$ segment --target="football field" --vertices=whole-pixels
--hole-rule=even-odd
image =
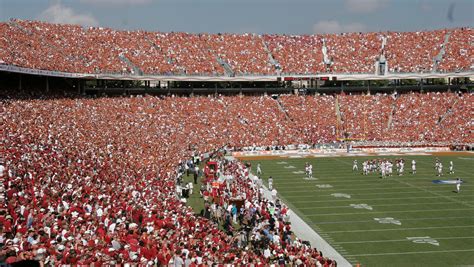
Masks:
[[[354,265],[359,263],[363,266],[447,266],[474,265],[474,156],[460,155],[438,156],[443,164],[444,176],[437,177],[434,167],[435,156],[381,156],[282,158],[240,160],[252,163],[252,171],[255,175],[257,163],[261,164],[264,183],[268,186],[268,177],[272,176],[279,195],[284,202],[343,256]],[[362,161],[374,158],[403,158],[406,162],[404,175],[382,179],[379,173],[361,175]],[[453,180],[459,177],[464,181],[460,193],[455,193],[455,184],[435,184],[432,180]],[[313,179],[307,179],[304,168],[306,162],[313,165]],[[411,162],[414,158],[417,163],[417,174],[411,174]],[[447,174],[450,160],[454,162],[455,174]],[[352,171],[354,158],[358,161],[359,171]]]

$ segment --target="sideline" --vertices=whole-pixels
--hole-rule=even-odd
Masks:
[[[296,212],[290,209],[291,211],[290,216],[290,220],[292,229],[296,235],[302,239],[310,242],[311,246],[323,252],[323,256],[336,260],[338,266],[352,266],[350,262],[347,260],[337,251],[324,239],[302,219],[299,216]],[[266,186],[262,184],[265,199],[266,198],[271,200],[271,193]],[[290,207],[283,199],[279,197],[280,201],[288,207]],[[250,174],[253,179],[254,174]]]
[[[352,267],[352,264],[344,257],[324,239],[312,228],[294,211],[290,207],[286,201],[279,196],[280,201],[288,207],[290,212],[290,221],[292,229],[296,236],[302,239],[310,242],[311,246],[323,252],[323,256],[334,260],[337,262],[337,266],[346,267]],[[271,193],[266,186],[262,182],[263,193],[265,198],[272,201]],[[231,156],[226,156],[224,157],[230,160],[237,160],[242,162],[242,160],[238,158]],[[345,252],[343,248],[336,244],[340,251]],[[354,262],[358,261],[351,256],[347,258],[349,258]],[[255,175],[250,172],[249,176],[254,179]],[[331,238],[324,234],[328,239],[332,239]]]

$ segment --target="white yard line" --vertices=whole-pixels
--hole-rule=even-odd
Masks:
[[[373,178],[360,180],[358,179],[344,179],[346,180],[326,178],[319,176],[312,176],[319,179],[319,180],[304,180],[303,177],[299,178],[279,178],[285,181],[278,180],[278,178],[276,182],[274,177],[274,184],[302,186],[306,184],[310,184],[316,182],[321,182],[320,180],[324,180],[325,182],[332,183],[348,183],[357,182],[357,185],[354,184],[355,187],[362,183],[367,184],[371,184],[378,185],[380,184],[376,182],[385,182],[396,181],[398,176],[393,176],[388,178],[382,179],[378,176],[374,176]],[[427,184],[425,178],[415,178],[411,182],[415,182]],[[440,187],[436,184],[431,183],[425,187]],[[474,184],[463,184],[463,187],[468,186],[474,186]],[[434,181],[440,178],[438,177],[433,177]]]
[[[467,228],[471,228],[474,227],[474,225],[469,225],[465,226],[450,226],[430,227],[425,227],[405,228],[398,228],[378,229],[372,229],[356,230],[352,230],[332,231],[327,231],[324,233],[350,233],[361,232],[365,232],[394,231],[399,231],[420,230],[441,229]]]
[[[404,222],[409,221],[414,221],[433,220],[444,220],[463,219],[473,219],[474,221],[474,216],[448,217],[444,216],[446,217],[429,217],[419,218],[403,219],[399,219]],[[329,224],[348,224],[361,223],[374,222],[373,218],[372,220],[363,220],[347,221],[343,221],[339,220],[337,221],[333,221],[313,222],[318,225]]]
[[[339,216],[350,215],[371,214],[375,214],[396,213],[403,213],[424,212],[437,212],[456,211],[460,211],[465,210],[474,211],[472,208],[467,208],[465,209],[436,209],[426,210],[428,209],[422,210],[411,210],[391,211],[393,210],[388,211],[384,211],[376,212],[372,211],[366,212],[343,213],[328,213],[324,214],[320,213],[316,214],[308,215],[305,215],[309,217],[322,216]]]
[[[320,235],[312,228],[311,228],[295,211],[291,212],[290,220],[292,227],[292,229],[296,235],[304,239],[310,241],[313,247],[315,247],[322,251],[326,257],[336,260],[339,266],[352,266],[348,260],[343,256],[333,247]],[[269,190],[263,185],[264,191],[264,195],[267,199],[271,199],[271,194]],[[315,225],[314,228],[321,232],[321,230]],[[283,199],[279,199],[288,206],[288,203],[285,203]],[[328,237],[326,234],[324,236]]]
[[[424,251],[404,252],[394,252],[382,253],[362,254],[357,254],[347,255],[348,257],[351,256],[355,257],[366,256],[377,256],[396,255],[400,255],[419,254],[424,254],[439,253],[443,253],[462,252],[469,252],[474,251],[474,249],[466,249],[464,250],[442,250],[428,251]]]
[[[474,208],[474,205],[469,204],[463,201],[461,201],[451,197],[428,190],[425,189],[421,187],[419,187],[403,181],[395,180],[398,182],[419,190],[429,193],[448,200],[456,203],[464,205],[468,207]]]
[[[465,172],[467,171],[456,170],[456,168],[454,165],[454,174],[448,174],[444,175],[445,178],[452,177],[454,180],[454,177],[458,177],[459,175],[456,173],[463,173],[468,175],[470,176],[474,173]],[[435,169],[434,171],[434,165],[431,165],[432,169],[433,167],[433,172],[435,176],[436,174]],[[423,162],[419,162],[423,165],[427,165],[429,166],[430,164]],[[445,168],[445,170],[449,170],[449,168]],[[448,164],[444,165],[447,166],[447,165]]]
[[[407,241],[406,237],[405,239],[384,240],[375,240],[357,241],[337,242],[335,243],[340,244],[357,244],[372,243],[376,243],[395,242],[407,242]],[[448,240],[467,239],[474,239],[474,236],[467,236],[462,237],[432,237],[433,239],[440,240]]]
[[[301,178],[296,181],[291,182],[293,181],[289,180],[288,182],[275,181],[275,178],[274,181],[274,185],[281,186],[289,186],[298,188],[299,187],[304,187],[308,185],[313,185],[317,183],[321,183],[323,181],[326,183],[336,184],[341,183],[343,184],[337,186],[361,186],[361,184],[368,185],[372,185],[379,186],[378,181],[383,181],[380,179],[375,179],[363,181],[356,181],[359,183],[352,185],[350,185],[346,183],[351,183],[351,181],[330,181],[325,178],[317,177],[313,176],[313,178],[317,178],[319,180],[304,180],[304,178]],[[389,181],[387,180],[382,180],[385,181]]]
[[[301,191],[303,190],[297,191],[284,191],[283,194],[287,195],[287,193],[296,193],[298,192],[300,193],[292,197],[291,194],[290,194],[286,197],[293,198],[305,198],[312,197],[312,195],[301,196],[302,193],[309,192],[321,193],[322,192],[333,192],[335,191],[343,193],[347,193],[351,195],[351,196],[355,196],[362,195],[360,196],[371,195],[380,195],[401,194],[413,194],[420,193],[419,190],[415,191],[408,191],[388,192],[384,192],[362,193],[355,193],[357,194],[350,193],[354,190],[349,189],[337,188],[321,188],[321,189],[314,186],[314,189],[307,191],[309,190]],[[474,190],[464,190],[461,192],[474,192]],[[350,192],[343,192],[343,191],[347,191],[346,190]]]
[[[335,242],[329,234],[338,233],[372,232],[381,231],[398,231],[440,229],[469,228],[474,226],[451,226],[429,227],[403,228],[375,229],[365,230],[333,231],[326,231],[322,232],[316,224],[345,223],[371,222],[373,220],[325,222],[316,223],[309,219],[312,215],[303,215],[313,226],[320,234],[316,233],[308,224],[301,219],[295,211],[291,216],[291,222],[294,227],[295,235],[303,237],[322,250],[327,256],[336,260],[339,266],[351,266],[347,259],[356,262],[355,256],[371,256],[394,255],[438,253],[457,252],[467,252],[474,251],[474,249],[457,250],[406,252],[375,253],[371,254],[349,254],[338,244],[347,244],[393,242],[406,241],[406,239],[392,240],[384,240]],[[420,189],[437,197],[418,197],[384,198],[348,199],[336,199],[317,201],[292,201],[286,204],[307,203],[331,203],[344,201],[347,202],[357,202],[368,200],[374,201],[381,200],[392,200],[428,199],[441,198],[467,206],[471,208],[474,206],[465,201],[442,195],[418,186],[398,180],[393,177],[393,179],[389,178],[383,181],[396,181],[409,187],[417,189],[417,191],[406,191],[390,193],[384,193],[350,194],[353,195],[385,195],[403,193],[418,194]],[[315,181],[316,183],[303,179],[304,174],[299,178],[291,180],[284,179],[280,182],[276,181],[275,184],[277,188],[287,185],[292,188],[305,187],[314,187],[314,192],[333,191],[344,191],[344,185],[337,186],[338,183],[357,182],[356,186],[373,185],[378,181],[382,181],[375,176],[362,176],[357,173],[353,174],[362,178],[346,179],[342,180],[333,178],[319,178],[330,184],[334,183],[336,188],[330,189],[318,189],[314,186],[323,181]],[[353,215],[365,214],[421,212],[428,211],[433,212],[440,211],[445,212],[467,210],[472,211],[472,209],[437,209],[435,210],[426,210],[370,212],[319,214],[312,216]],[[393,206],[400,206],[446,204],[446,202],[436,202],[434,203],[420,203],[388,204],[376,205],[372,207]],[[448,220],[466,218],[473,218],[472,217],[436,217],[409,219],[402,219],[406,221],[429,220]],[[351,191],[365,191],[391,189],[407,189],[407,187],[377,188],[355,188],[355,190],[353,185]],[[437,238],[440,239],[473,239],[474,237],[466,237]],[[352,164],[334,157],[332,157],[334,160],[339,161],[347,165],[352,166]],[[264,192],[267,198],[271,198],[269,191],[265,188]],[[332,206],[327,208],[351,208],[348,206]],[[317,173],[318,175],[330,176],[330,172]],[[287,174],[288,170],[276,171],[275,174],[283,173]],[[369,156],[367,155],[350,154],[346,156]],[[284,193],[301,193],[302,191],[289,191]],[[329,245],[322,237],[334,244],[333,246]],[[289,171],[291,172],[299,170],[299,166]],[[339,251],[344,254],[345,258],[337,252]],[[473,190],[464,190],[461,192],[469,192]],[[411,155],[397,153],[397,155]],[[383,152],[383,156],[389,155]],[[459,171],[460,172],[472,175],[466,172]],[[430,188],[434,186],[433,185],[425,187]],[[302,210],[311,208],[299,208]],[[407,176],[411,175],[407,172]],[[412,182],[419,182],[415,180]],[[336,247],[338,251],[334,250]]]
[[[375,198],[355,199],[357,200],[351,199],[337,199],[321,200],[317,200],[297,201],[292,201],[293,204],[302,203],[312,203],[327,202],[334,203],[332,202],[351,201],[356,201],[375,200],[398,200],[417,199],[437,199],[440,197],[436,196],[432,196],[434,197],[414,197],[394,198]],[[465,196],[468,197],[472,197],[470,196]]]
[[[428,203],[409,203],[391,204],[371,205],[373,207],[382,207],[401,206],[407,206],[426,205],[452,205],[452,203],[440,202],[432,202]],[[336,206],[321,206],[307,207],[297,208],[300,210],[322,209],[326,209],[343,208],[353,208],[348,205],[340,205]],[[353,201],[356,202],[358,201]]]
[[[407,189],[407,186],[403,186],[405,187],[386,187],[366,188],[368,187],[363,188],[349,189],[352,191],[364,191],[383,190],[392,190],[403,189]],[[329,190],[342,190],[345,189],[337,185],[333,185],[338,188],[336,188],[326,189]],[[283,191],[286,193],[290,193],[301,192],[301,190],[293,190],[289,191]],[[315,183],[310,183],[312,184],[307,184],[306,187],[310,186],[314,186],[317,184]],[[439,189],[439,185],[432,185],[434,186],[430,186],[431,189],[431,187],[434,188]],[[328,182],[324,180],[325,183],[334,184],[333,182]],[[322,183],[323,181],[314,181],[318,183]],[[273,184],[276,186],[278,186],[278,184]],[[469,185],[463,185],[463,187],[464,187]],[[291,186],[292,189],[295,186]],[[470,185],[470,186],[474,186],[474,185]],[[446,191],[444,188],[444,192]]]

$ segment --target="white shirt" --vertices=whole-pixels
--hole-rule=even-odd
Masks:
[[[264,256],[265,258],[269,258],[271,256],[271,252],[267,247],[264,251]]]
[[[96,212],[97,216],[99,217],[103,216],[103,210],[100,208],[98,208]]]

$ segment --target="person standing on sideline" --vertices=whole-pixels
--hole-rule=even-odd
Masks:
[[[186,176],[189,176],[189,166],[187,162],[183,165],[185,165],[185,168]]]
[[[257,169],[256,173],[257,171],[257,176],[259,176],[259,178],[262,174],[261,165],[259,162],[257,165]]]
[[[277,197],[277,191],[274,187],[273,190],[271,192],[272,199],[275,204]]]
[[[197,184],[197,181],[199,173],[199,168],[197,164],[194,168],[193,179],[194,177],[194,184]]]

